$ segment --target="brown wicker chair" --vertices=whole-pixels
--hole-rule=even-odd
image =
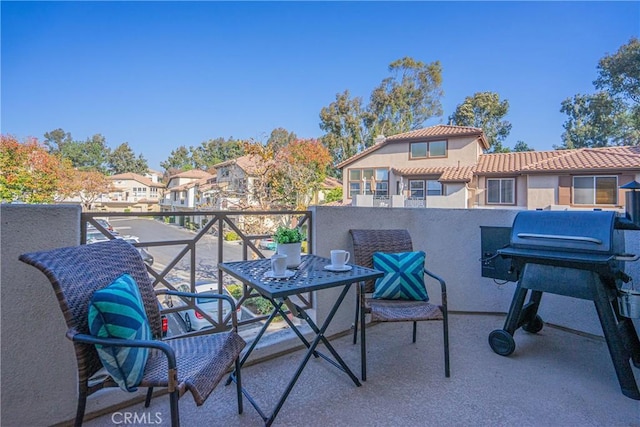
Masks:
[[[443,322],[444,348],[445,376],[450,377],[447,300],[445,281],[441,278],[425,269],[423,273],[439,282],[441,287],[441,305],[436,305],[428,302],[399,300],[388,300],[374,299],[369,296],[374,292],[375,281],[361,282],[358,287],[353,342],[357,342],[358,325],[360,325],[361,337],[361,358],[362,380],[366,381],[366,350],[365,313],[371,313],[371,322],[386,322],[413,321],[413,342],[416,342],[417,321],[425,321],[438,320]],[[413,250],[411,238],[407,230],[358,230],[352,229],[350,233],[352,238],[355,263],[362,266],[373,268],[373,254],[376,252],[393,253],[408,252]]]
[[[83,421],[87,397],[101,388],[118,386],[109,376],[95,384],[93,376],[103,367],[94,344],[151,348],[140,387],[148,387],[145,405],[149,407],[153,387],[167,387],[169,391],[172,426],[179,426],[178,400],[186,391],[190,391],[197,405],[202,405],[221,379],[235,364],[238,406],[238,412],[242,413],[242,395],[238,357],[246,343],[237,333],[237,320],[234,302],[229,296],[217,295],[232,304],[233,326],[231,331],[175,339],[143,341],[100,338],[90,335],[88,323],[88,306],[94,292],[107,286],[124,273],[130,274],[138,284],[152,333],[158,339],[162,334],[161,317],[157,297],[140,254],[133,246],[121,239],[116,239],[105,242],[20,255],[20,260],[41,270],[51,282],[68,327],[67,337],[73,341],[77,360],[79,388],[75,425],[80,426]],[[193,294],[172,292],[167,293],[182,296],[193,296]]]

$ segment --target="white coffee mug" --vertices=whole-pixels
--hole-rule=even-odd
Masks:
[[[271,258],[271,265],[274,276],[281,276],[285,275],[286,271],[287,261],[287,256],[282,254],[274,254]]]
[[[341,267],[345,265],[348,261],[350,257],[350,253],[348,251],[344,250],[331,250],[331,264],[335,267]]]

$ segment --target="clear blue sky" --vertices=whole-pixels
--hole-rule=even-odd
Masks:
[[[537,150],[548,150],[561,142],[562,124],[567,117],[559,112],[561,101],[578,93],[592,93],[598,60],[640,34],[640,2],[176,2],[1,2],[1,132],[22,138],[33,136],[43,141],[44,133],[60,127],[78,141],[102,133],[112,149],[126,141],[156,169],[179,145],[196,146],[209,139],[230,137],[265,141],[273,128],[282,127],[304,138],[321,137],[319,111],[345,89],[367,101],[372,90],[388,75],[388,63],[407,55],[424,62],[440,61],[443,69],[444,115],[424,124],[444,123],[465,97],[481,91],[494,91],[510,103],[509,121],[514,125],[506,145],[523,140]]]

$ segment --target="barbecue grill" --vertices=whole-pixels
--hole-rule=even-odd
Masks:
[[[594,302],[614,366],[623,394],[633,399],[640,400],[640,394],[630,364],[630,358],[636,367],[640,367],[640,341],[631,319],[622,316],[616,303],[617,293],[623,283],[631,279],[624,271],[624,262],[636,261],[639,257],[625,253],[623,228],[634,229],[628,220],[617,217],[615,212],[605,211],[522,211],[517,214],[513,223],[509,246],[497,251],[502,257],[511,259],[511,267],[518,277],[516,289],[503,329],[494,330],[489,336],[489,343],[494,352],[506,357],[515,350],[514,332],[519,328],[531,333],[537,333],[543,328],[544,322],[537,313],[543,292],[590,300]],[[529,301],[524,304],[529,292]]]

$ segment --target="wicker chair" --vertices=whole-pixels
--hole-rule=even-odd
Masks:
[[[425,269],[424,274],[440,282],[441,292],[441,305],[436,305],[428,302],[416,301],[371,299],[375,285],[374,281],[361,282],[358,288],[353,343],[357,344],[358,325],[360,325],[361,337],[361,370],[362,380],[366,381],[366,350],[365,313],[371,313],[371,322],[388,322],[409,321],[413,322],[413,342],[416,342],[417,321],[443,321],[445,376],[450,377],[446,284],[443,279]],[[411,238],[407,230],[358,230],[352,229],[350,233],[352,238],[355,263],[362,266],[373,268],[373,254],[376,252],[393,253],[408,252],[413,250]]]
[[[91,378],[103,367],[94,344],[117,345],[124,347],[146,347],[150,349],[140,387],[148,387],[145,406],[149,407],[153,387],[167,387],[169,391],[172,426],[179,426],[178,400],[186,391],[190,391],[197,405],[202,405],[221,379],[235,364],[238,406],[238,412],[242,413],[242,394],[238,356],[246,344],[237,333],[237,319],[233,300],[227,296],[218,295],[232,304],[233,326],[231,331],[175,339],[143,341],[100,338],[90,335],[88,323],[88,306],[94,292],[107,286],[124,273],[130,274],[138,284],[152,333],[157,338],[162,336],[161,316],[157,297],[142,259],[136,248],[120,238],[105,242],[20,255],[20,260],[41,270],[51,282],[68,327],[67,336],[73,342],[77,361],[79,388],[75,426],[82,426],[87,397],[100,389],[118,385],[108,375],[96,383],[96,378]],[[193,294],[169,291],[165,293],[182,296],[193,296]]]

